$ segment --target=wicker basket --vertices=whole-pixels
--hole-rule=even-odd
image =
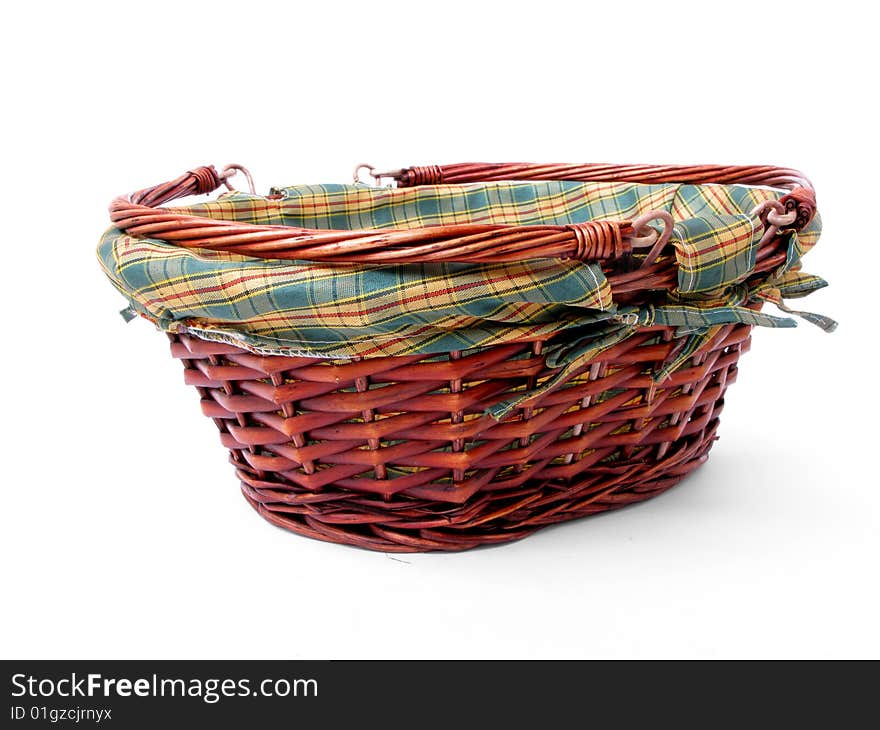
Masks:
[[[671,488],[705,460],[715,438],[726,389],[736,378],[739,355],[749,349],[749,324],[725,324],[670,377],[658,384],[652,375],[684,342],[672,326],[647,326],[499,420],[486,413],[487,407],[526,389],[537,389],[555,373],[545,362],[542,339],[485,347],[472,351],[341,360],[260,354],[229,344],[204,340],[182,331],[170,335],[172,355],[183,363],[185,380],[198,390],[203,411],[218,427],[248,502],[268,521],[305,536],[387,552],[458,550],[519,539],[542,527],[639,502]],[[133,235],[147,235],[186,247],[227,250],[251,256],[332,262],[493,261],[556,257],[601,260],[616,301],[633,302],[676,286],[675,258],[662,255],[672,228],[653,230],[642,221],[596,221],[569,226],[493,227],[465,224],[387,231],[366,238],[363,231],[313,232],[200,218],[158,207],[174,198],[213,191],[234,171],[203,167],[174,180],[113,201],[110,212],[115,226]],[[756,253],[755,276],[773,271],[786,261],[785,232],[805,227],[816,211],[812,187],[798,172],[771,167],[461,164],[386,172],[400,187],[502,180],[551,180],[720,183],[770,186],[790,191],[763,214],[766,229]],[[641,245],[640,268],[632,267],[632,251]]]

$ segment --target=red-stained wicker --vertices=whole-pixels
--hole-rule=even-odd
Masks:
[[[736,377],[738,356],[749,348],[750,326],[727,325],[668,380],[657,385],[650,376],[682,343],[668,327],[649,327],[607,351],[559,387],[529,401],[499,423],[485,409],[537,385],[554,373],[545,365],[541,342],[525,342],[446,354],[339,360],[257,355],[229,345],[204,341],[185,334],[170,335],[172,355],[184,363],[186,381],[199,391],[203,412],[214,420],[229,451],[247,501],[268,521],[306,536],[388,552],[456,550],[519,539],[544,526],[639,502],[670,488],[705,460],[714,440],[726,388]],[[172,240],[184,246],[220,248],[257,256],[344,261],[408,261],[413,246],[433,245],[419,260],[493,261],[492,251],[513,250],[519,258],[576,255],[584,234],[564,226],[445,226],[388,232],[314,231],[197,218],[154,207],[174,198],[215,188],[223,179],[211,168],[199,168],[175,181],[115,200],[110,210],[116,225],[132,233]],[[774,168],[517,165],[465,165],[397,170],[398,184],[454,183],[498,179],[610,179],[649,181],[742,182],[792,187],[784,208],[797,211],[797,228],[808,222],[815,208],[812,188],[798,172]],[[674,257],[667,256],[640,271],[627,271],[614,265],[620,250],[605,262],[616,300],[637,301],[650,291],[675,286]],[[769,234],[759,249],[757,272],[772,270],[785,259],[782,238]],[[597,249],[610,251],[634,232],[626,220],[598,232]],[[461,240],[493,243],[465,251]],[[526,247],[505,245],[526,240]]]

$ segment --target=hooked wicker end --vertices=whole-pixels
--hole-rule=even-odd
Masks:
[[[785,207],[786,211],[791,211],[796,210],[797,216],[793,225],[795,229],[800,230],[808,225],[814,217],[816,210],[816,203],[814,191],[799,186],[791,190],[791,192],[782,197],[780,201]]]

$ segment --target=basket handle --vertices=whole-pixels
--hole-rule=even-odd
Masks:
[[[454,163],[456,164],[409,167],[388,172],[370,172],[375,177],[393,177],[400,187],[436,184],[449,184],[509,180],[550,180],[652,183],[702,183],[759,185],[785,189],[790,192],[780,200],[788,211],[793,207],[785,204],[789,198],[795,198],[798,204],[812,209],[802,211],[811,218],[815,210],[815,193],[812,183],[804,174],[797,170],[766,165],[758,166],[720,165],[667,165],[633,164],[624,165],[599,163],[572,164],[498,163]]]
[[[110,205],[110,218],[116,226],[132,235],[153,237],[185,247],[225,251],[253,257],[347,263],[410,263],[433,262],[493,263],[555,258],[602,262],[622,258],[636,249],[650,249],[642,265],[647,266],[655,261],[672,234],[673,220],[667,211],[653,210],[633,220],[602,220],[576,224],[523,226],[488,224],[452,224],[409,229],[369,230],[323,230],[274,225],[255,225],[178,213],[160,206],[177,198],[213,192],[238,171],[247,172],[239,165],[230,165],[218,173],[212,165],[195,168],[173,180],[116,198]],[[440,182],[458,182],[494,179],[585,179],[658,181],[682,180],[683,171],[692,170],[693,180],[729,182],[731,174],[717,171],[750,170],[748,180],[791,184],[793,188],[789,195],[806,225],[815,207],[811,185],[797,172],[777,168],[673,167],[652,166],[479,164],[467,163],[441,167],[413,168],[397,171],[394,175],[402,186]],[[662,220],[662,232],[648,225],[651,220]],[[793,206],[783,199],[787,211]]]

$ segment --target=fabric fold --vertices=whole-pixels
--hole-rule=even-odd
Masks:
[[[765,226],[752,212],[763,201],[780,199],[784,191],[738,185],[647,184],[546,181],[423,186],[395,189],[350,185],[312,185],[278,188],[268,197],[233,192],[214,201],[176,208],[180,212],[224,220],[315,229],[376,230],[458,223],[486,223],[510,225],[567,225],[596,220],[630,220],[651,210],[667,210],[675,221],[671,242],[679,269],[675,291],[647,291],[638,305],[618,306],[601,265],[571,260],[537,260],[499,264],[426,263],[399,265],[324,264],[302,261],[262,259],[215,251],[183,248],[161,240],[131,236],[113,227],[106,232],[98,247],[98,257],[107,276],[129,302],[128,309],[170,332],[187,332],[204,339],[229,343],[257,353],[339,359],[420,354],[430,356],[513,342],[543,342],[547,365],[558,370],[535,390],[519,393],[490,409],[500,419],[527,400],[560,385],[586,365],[645,327],[668,326],[683,342],[652,376],[659,383],[685,364],[726,324],[783,328],[795,326],[795,320],[758,311],[763,301],[830,331],[837,325],[831,318],[786,307],[785,298],[806,296],[826,284],[822,279],[800,272],[801,258],[816,243],[822,227],[818,214],[802,231],[785,233],[785,263],[756,282],[756,252]]]

